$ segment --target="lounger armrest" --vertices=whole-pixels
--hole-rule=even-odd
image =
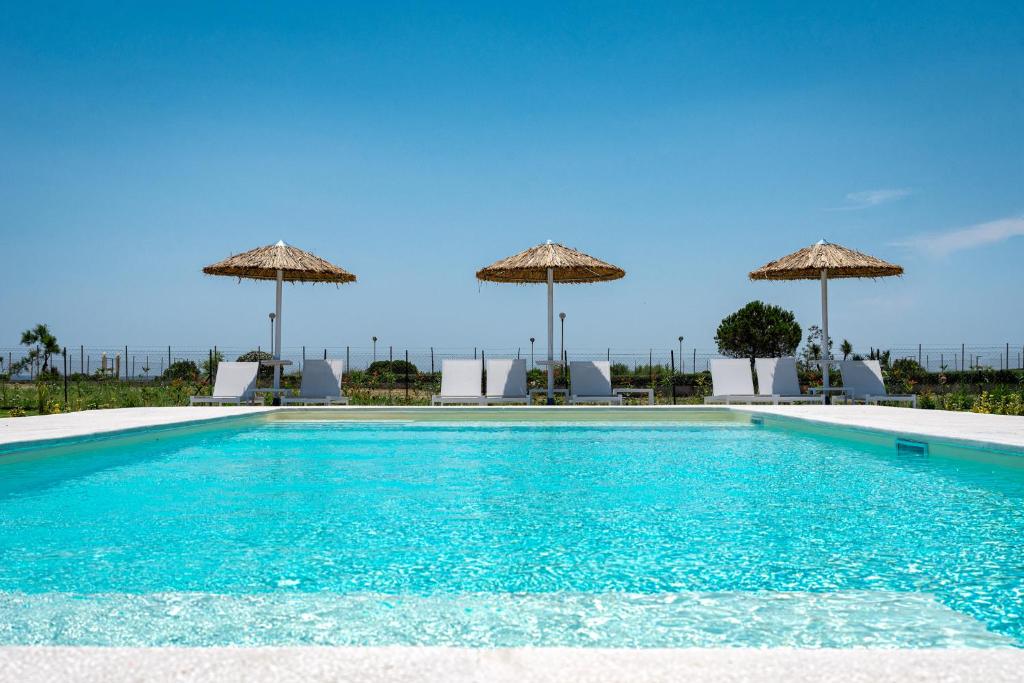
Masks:
[[[622,395],[611,394],[613,395],[601,396],[569,395],[568,399],[568,403],[572,404],[579,403],[597,403],[622,404]]]
[[[617,395],[621,396],[625,394],[646,394],[648,397],[648,403],[653,406],[655,402],[655,393],[653,388],[617,388],[613,390],[613,395]]]
[[[484,405],[486,399],[482,396],[466,396],[444,395],[432,395],[431,401],[432,405],[448,403],[471,404]]]
[[[245,402],[241,396],[190,396],[190,405],[194,405],[197,403],[236,403],[241,404]]]
[[[910,402],[915,409],[917,406],[917,395],[915,394],[893,395],[888,394],[884,395],[865,395],[863,398],[865,404],[874,403],[878,403],[882,401],[903,402]]]

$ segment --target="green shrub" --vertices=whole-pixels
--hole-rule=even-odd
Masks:
[[[403,360],[395,360],[389,361],[381,360],[371,363],[366,372],[370,374],[379,375],[384,375],[390,373],[397,377],[404,377],[407,371],[409,375],[415,375],[419,372],[417,368],[413,363]]]
[[[910,358],[901,358],[891,362],[889,369],[889,373],[892,380],[896,382],[902,382],[906,380],[911,380],[916,383],[919,383],[927,378],[929,373],[914,359]]]
[[[198,366],[194,361],[188,360],[179,360],[171,364],[163,373],[160,377],[165,381],[170,381],[179,380],[185,382],[195,382],[199,380],[200,374],[200,370]]]

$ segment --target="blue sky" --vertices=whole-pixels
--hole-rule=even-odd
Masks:
[[[0,231],[5,249],[0,346],[15,345],[21,329],[46,320],[66,344],[264,344],[272,286],[200,275],[202,265],[280,239],[313,251],[359,275],[356,285],[287,287],[285,345],[367,345],[371,334],[397,346],[516,346],[544,333],[544,290],[475,282],[476,268],[550,238],[623,266],[628,277],[615,283],[559,287],[555,306],[567,312],[567,345],[578,348],[673,346],[677,336],[708,349],[720,318],[754,298],[793,308],[804,327],[819,322],[818,289],[814,283],[750,283],[747,271],[823,237],[905,265],[902,280],[835,282],[832,287],[832,333],[861,347],[924,343],[1018,343],[1024,338],[1018,291],[1024,244],[1024,11],[1022,3],[506,3],[371,3],[335,7],[289,2],[267,9],[217,3],[3,4],[0,31]]]

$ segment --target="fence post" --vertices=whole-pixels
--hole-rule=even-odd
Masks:
[[[960,368],[962,372],[966,371],[965,362],[965,345],[966,344],[962,343],[961,351]]]
[[[671,372],[674,377],[675,373],[675,362],[674,349],[670,350],[670,356]]]
[[[128,349],[128,345],[126,345],[125,348],[124,364],[125,368],[125,378],[126,382],[129,378],[128,375],[128,371],[129,360],[128,356],[129,354]]]
[[[347,371],[351,371],[350,357],[350,348],[347,344],[346,349],[346,369]]]
[[[407,403],[409,399],[409,354],[407,349],[405,352],[405,396]]]
[[[568,354],[568,350],[563,350],[561,355],[562,365],[563,381],[567,390],[566,398],[572,393],[571,388],[571,383],[572,379],[569,371],[569,367],[567,358]]]
[[[324,360],[327,360],[327,350],[328,349],[324,348],[324,352],[323,357]]]
[[[918,349],[918,363],[919,367],[921,365],[922,357],[922,346],[919,342]]]
[[[80,372],[84,374],[85,373],[84,356],[84,345],[80,345]]]
[[[168,353],[167,358],[168,360],[167,365],[168,370],[172,364],[171,355],[171,347],[172,346],[168,345]]]
[[[431,369],[431,375],[433,376],[435,372],[434,349],[431,345],[430,349]]]
[[[64,369],[63,376],[64,399],[65,409],[67,408],[68,398],[68,388],[67,384],[68,380],[68,368],[67,351],[66,347],[63,347],[62,352]]]
[[[213,353],[212,348],[209,352],[208,380],[212,385],[213,379]]]
[[[693,353],[693,362],[691,367],[693,372],[696,373],[696,348],[694,348]]]

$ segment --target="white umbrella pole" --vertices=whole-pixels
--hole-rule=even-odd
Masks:
[[[553,269],[547,268],[547,297],[548,351],[547,358],[548,362],[547,367],[547,405],[553,405],[554,401],[554,361],[553,354],[554,346],[553,342],[554,328],[554,286]]]
[[[276,299],[274,341],[274,360],[281,360],[281,324],[282,304],[283,282],[283,271],[278,269],[276,284]],[[274,381],[273,386],[275,390],[280,390],[280,382],[281,366],[278,364],[274,364]],[[277,395],[275,392],[275,399]]]
[[[821,274],[821,294],[822,316],[822,352],[823,388],[827,397],[830,384],[830,379],[829,375],[830,363],[828,321],[828,295],[827,286],[828,278],[826,269],[822,269]]]

